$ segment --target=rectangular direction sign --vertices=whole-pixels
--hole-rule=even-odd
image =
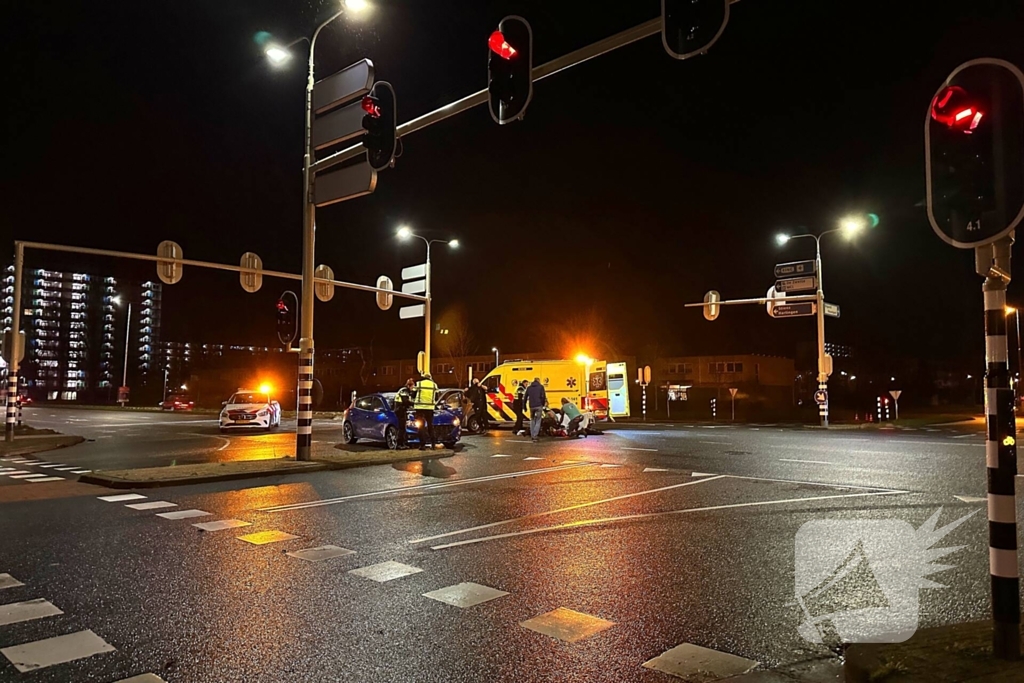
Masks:
[[[422,279],[409,282],[405,282],[402,286],[402,293],[415,294],[425,293],[425,280]]]
[[[416,305],[402,307],[399,309],[400,319],[408,319],[420,317],[424,317],[425,313],[425,304],[418,304]]]
[[[816,273],[816,265],[814,260],[803,261],[780,264],[777,264],[774,269],[774,274],[776,278],[782,278],[795,276],[812,275]]]
[[[773,304],[771,310],[771,316],[774,318],[784,318],[810,316],[815,315],[816,311],[816,307],[814,302],[802,302],[791,304]]]
[[[426,264],[420,264],[413,266],[403,268],[401,275],[403,281],[425,278],[426,276]]]
[[[314,188],[314,205],[319,208],[368,194],[374,191],[377,179],[377,173],[372,169],[367,161],[364,160],[358,164],[316,176]]]
[[[368,59],[364,59],[314,84],[313,95],[313,110],[315,114],[320,115],[357,97],[361,97],[369,92],[374,82],[374,70],[372,62]]]
[[[809,291],[816,291],[817,287],[817,279],[815,275],[806,276],[777,280],[775,286],[776,292],[791,293]]]
[[[823,311],[824,315],[836,318],[840,318],[840,307],[837,305],[825,302]]]
[[[364,134],[363,119],[365,113],[360,101],[353,103],[315,119],[312,124],[312,142],[314,150],[318,151],[334,145],[339,144]]]

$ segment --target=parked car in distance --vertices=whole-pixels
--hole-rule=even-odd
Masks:
[[[410,445],[419,445],[419,429],[414,412],[410,411],[405,425],[400,425],[398,417],[394,411],[395,392],[371,394],[357,399],[353,405],[344,412],[343,421],[343,441],[348,444],[353,444],[362,439],[382,442],[390,449],[398,449],[398,429],[405,428]],[[461,421],[458,415],[440,404],[433,413],[435,439],[447,448],[454,448],[461,438]]]
[[[161,403],[162,410],[179,411],[188,411],[194,409],[194,401],[186,394],[174,393],[168,395],[166,400]]]

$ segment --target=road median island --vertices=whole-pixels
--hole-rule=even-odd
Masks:
[[[291,458],[249,460],[116,470],[97,471],[81,477],[78,481],[115,488],[150,488],[242,479],[265,476],[314,472],[332,468],[329,464],[320,462],[298,462]]]
[[[962,681],[1000,683],[1024,681],[1024,660],[1012,662],[995,659],[992,654],[992,622],[982,621],[919,630],[914,636],[904,643],[891,643],[853,644],[847,648],[844,674],[846,683],[953,683]]]
[[[16,435],[13,442],[0,441],[0,457],[31,455],[76,445],[83,442],[84,438],[79,436],[52,433],[48,434],[36,434],[20,436]]]
[[[314,462],[324,463],[332,469],[341,469],[368,466],[392,464],[431,459],[450,457],[461,451],[461,444],[457,445],[458,450],[444,449],[427,450],[421,451],[415,448],[401,451],[340,444],[330,453],[320,453],[314,458]]]

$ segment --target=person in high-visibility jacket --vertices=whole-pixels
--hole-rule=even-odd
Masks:
[[[434,413],[438,386],[431,378],[430,373],[424,373],[420,380],[416,383],[415,388],[414,408],[419,430],[419,450],[425,450],[428,434],[431,450],[435,449]]]

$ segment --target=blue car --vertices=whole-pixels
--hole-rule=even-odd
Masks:
[[[391,450],[398,448],[399,421],[394,409],[395,393],[375,393],[357,399],[354,405],[346,410],[343,417],[343,441],[347,444],[353,444],[362,439],[383,442]],[[434,431],[437,441],[448,448],[453,448],[461,437],[460,418],[441,404],[434,411]],[[419,444],[419,430],[414,413],[411,409],[405,427],[409,445]]]

